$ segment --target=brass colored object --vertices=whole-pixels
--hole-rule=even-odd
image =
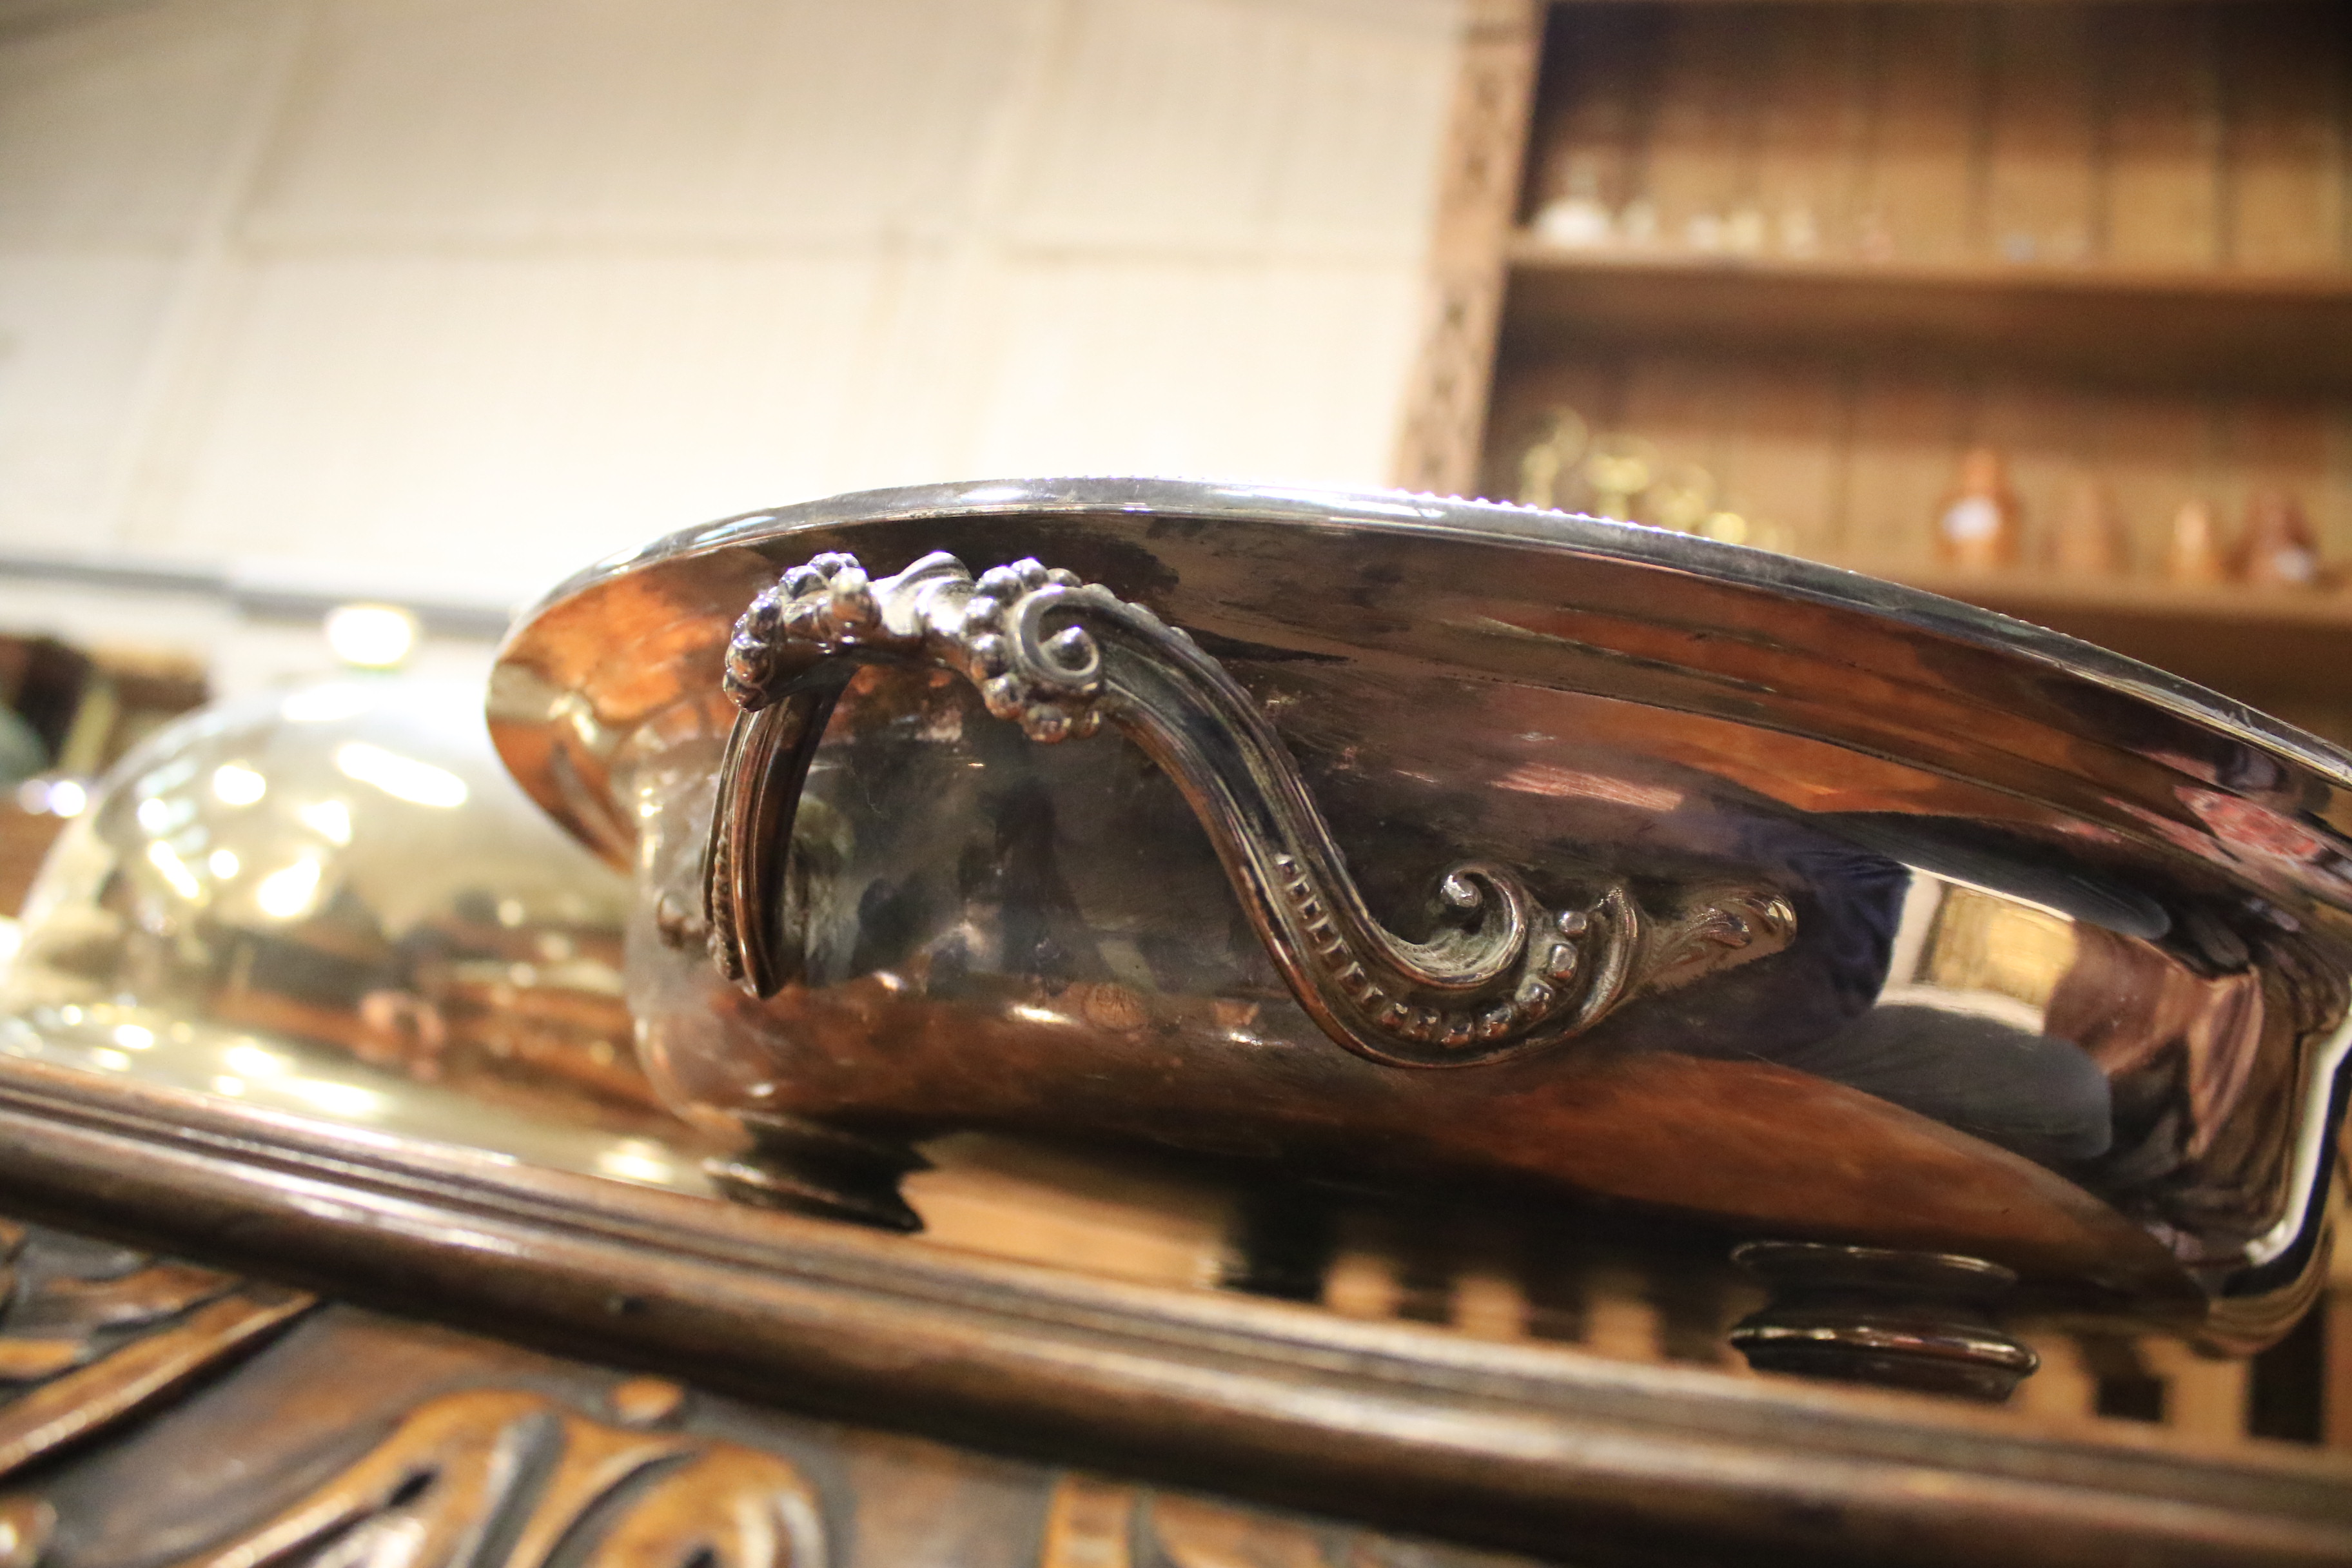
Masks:
[[[1646,496],[1652,523],[1683,532],[1704,531],[1702,525],[1717,512],[1718,490],[1712,474],[1699,465],[1685,463],[1673,468],[1651,486]]]
[[[2243,581],[2258,587],[2306,589],[2318,585],[2323,576],[2316,537],[2298,500],[2288,491],[2272,488],[2260,489],[2248,499],[2244,525],[2234,552],[2235,574]]]
[[[1998,449],[1981,447],[1971,449],[1963,458],[1956,488],[1939,505],[1936,515],[1934,539],[1937,558],[1945,563],[1970,570],[1990,570],[2016,566],[2021,551],[2022,507],[2010,483],[2006,459]]]
[[[1594,439],[1588,447],[1583,468],[1598,513],[1606,519],[1627,520],[1633,518],[1637,499],[1648,489],[1657,476],[1660,458],[1653,444],[1637,436],[1608,433]]]
[[[2212,508],[2201,498],[2193,497],[2184,501],[2177,511],[2168,541],[2165,566],[2167,581],[2201,586],[2227,582],[2231,571]]]

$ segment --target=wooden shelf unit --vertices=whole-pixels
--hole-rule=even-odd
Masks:
[[[1512,241],[1503,329],[1506,341],[1520,350],[1549,344],[1675,342],[1738,351],[1839,343],[1855,356],[2001,371],[2027,370],[2124,387],[2228,388],[2338,395],[2352,391],[2352,271],[2240,272],[2032,264],[1845,260],[1563,248],[1522,231]]]
[[[1875,570],[2117,647],[2351,742],[2352,600],[2175,588],[2156,578],[2175,512],[2196,496],[2232,531],[2253,491],[2276,486],[2299,498],[2333,560],[2352,563],[2352,9],[2301,0],[1910,5],[1878,0],[1623,0],[1616,4],[1478,0],[1440,216],[1440,278],[1398,478],[1417,487],[1521,500],[1520,455],[1558,410],[1653,443],[1660,469],[1702,468],[1729,509],[1774,526],[1798,552]],[[2000,578],[1937,573],[1929,530],[1967,447],[2003,449],[2025,507],[2028,563],[2043,561],[2052,527],[2085,480],[2107,485],[2132,529],[2132,575],[2115,581],[2070,580],[2037,564]]]

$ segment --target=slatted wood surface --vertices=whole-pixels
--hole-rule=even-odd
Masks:
[[[2340,7],[2290,0],[2248,4],[2096,5],[1561,5],[1552,16],[1529,163],[1528,216],[1563,196],[1589,195],[1617,218],[1616,233],[1593,244],[1722,254],[2287,271],[2346,267],[2346,58],[2352,22]]]
[[[2004,451],[2025,510],[2028,559],[2042,556],[2077,485],[2093,479],[2110,488],[2131,531],[2133,576],[2158,576],[2176,511],[2193,496],[2206,499],[2232,531],[2256,489],[2281,487],[2299,497],[2324,543],[2336,553],[2352,552],[2352,404],[2243,391],[2126,391],[1980,369],[1957,373],[1824,352],[1728,355],[1687,345],[1610,344],[1515,361],[1498,377],[1485,485],[1490,494],[1515,495],[1518,457],[1551,409],[1573,407],[1594,430],[1635,432],[1659,447],[1661,469],[1691,461],[1706,467],[1739,509],[1788,527],[1801,553],[1897,572],[1931,564],[1931,521],[1966,447],[1987,442]]]
[[[1739,1379],[1758,1376],[1724,1341],[1725,1329],[1765,1300],[1755,1282],[1706,1257],[1675,1259],[1528,1229],[1503,1214],[1407,1214],[1369,1204],[1340,1205],[1309,1216],[1299,1268],[1251,1282],[1249,1201],[1238,1189],[1193,1173],[1051,1153],[993,1139],[965,1137],[929,1147],[938,1166],[908,1180],[908,1195],[926,1218],[928,1244],[1179,1288],[1247,1287],[1313,1303],[1347,1318],[1410,1321],[1481,1340],[1543,1342],[1620,1361],[1704,1366]],[[2083,1324],[2024,1326],[2044,1364],[2005,1409],[2020,1424],[2158,1426],[2226,1443],[2262,1437],[2352,1448],[2352,1249],[2339,1255],[2328,1292],[2303,1330],[2256,1361],[2204,1356],[2176,1337],[2100,1332]]]
[[[1696,464],[1714,480],[1718,501],[1787,549],[1888,575],[1936,578],[1931,525],[1970,446],[2004,453],[2024,510],[2024,569],[2012,584],[1937,579],[1932,584],[2071,630],[2109,631],[2117,585],[2158,584],[2177,514],[2192,499],[2210,504],[2227,541],[2261,490],[2283,490],[2301,503],[2328,558],[2352,558],[2352,10],[2295,0],[2239,4],[1971,5],[1657,4],[1558,5],[1549,24],[1478,489],[1524,500],[1523,455],[1567,409],[1591,429],[1650,441],[1660,474]],[[2278,627],[2334,616],[2248,601],[2188,604],[2157,637],[2227,689],[2338,738],[2352,738],[2352,695]],[[2090,484],[2105,486],[2129,535],[2126,564],[2094,582],[2056,573],[2054,540]],[[2352,574],[2337,572],[2315,604],[2352,607]],[[1572,508],[1607,500],[1571,479],[1551,499]],[[1661,521],[1654,495],[1633,508],[1637,521]]]

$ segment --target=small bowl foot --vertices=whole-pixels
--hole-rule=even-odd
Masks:
[[[2000,1402],[2039,1364],[2035,1352],[1999,1327],[1992,1308],[2016,1286],[2016,1275],[1999,1265],[1963,1256],[1808,1243],[1761,1241],[1734,1249],[1733,1259],[1773,1287],[1773,1301],[1733,1328],[1728,1340],[1757,1369]]]
[[[847,1221],[903,1234],[922,1230],[922,1220],[900,1194],[899,1180],[910,1172],[928,1168],[928,1163],[909,1145],[794,1117],[750,1113],[740,1118],[754,1142],[745,1152],[705,1161],[704,1171],[727,1196],[742,1203]]]

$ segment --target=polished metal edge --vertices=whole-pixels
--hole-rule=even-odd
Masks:
[[[1302,527],[1474,538],[1502,546],[1547,548],[1656,566],[1732,586],[1783,594],[1884,619],[2027,659],[2140,700],[2285,758],[2352,790],[2352,753],[2229,697],[2124,656],[2027,621],[1826,563],[1636,524],[1508,504],[1392,491],[1307,489],[1157,478],[1079,477],[926,485],[856,492],[750,513],[678,531],[598,563],[560,583],[517,618],[500,657],[528,638],[534,620],[561,603],[617,575],[736,548],[788,549],[791,535],[820,528],[926,518],[1103,513],[1297,523]]]

